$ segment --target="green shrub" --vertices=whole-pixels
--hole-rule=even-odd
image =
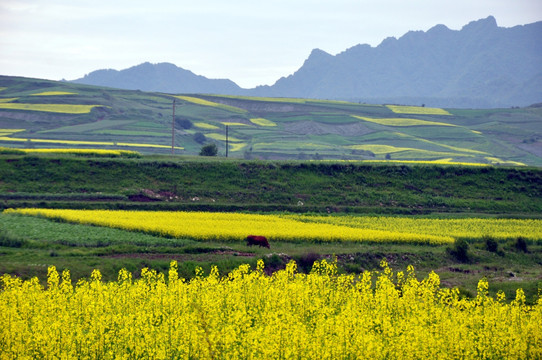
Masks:
[[[270,268],[273,269],[282,267],[285,263],[283,259],[278,255],[276,254],[271,255],[271,256],[264,258],[264,263],[266,268]]]
[[[196,132],[194,135],[194,141],[200,144],[204,144],[206,140],[206,138],[204,134],[200,132]]]
[[[312,252],[311,252],[300,255],[297,259],[295,259],[298,266],[303,272],[308,273],[311,271],[313,266],[314,262],[319,260],[320,259],[320,255],[316,253]]]
[[[469,246],[468,242],[464,239],[456,239],[452,248],[447,248],[447,252],[457,261],[465,263],[470,262],[471,258],[471,256],[469,253]]]
[[[496,253],[497,251],[498,253],[498,242],[493,238],[489,236],[485,236],[483,237],[484,241],[485,249],[490,252]]]
[[[212,143],[210,144],[208,144],[202,147],[200,152],[199,155],[202,156],[217,156],[218,152],[218,148],[217,148],[216,144]]]
[[[176,117],[175,121],[175,125],[183,129],[189,129],[193,127],[193,123],[188,119],[184,119],[182,118]]]
[[[523,253],[527,253],[529,252],[526,240],[522,237],[518,237],[516,240],[516,242],[514,244],[514,248],[518,251],[525,252]]]

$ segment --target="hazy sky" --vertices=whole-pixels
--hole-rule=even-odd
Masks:
[[[150,1],[128,0],[0,0],[0,75],[13,75],[58,80],[79,78],[94,70],[108,68],[120,70],[148,61],[153,63],[169,62],[209,78],[229,78],[242,87],[272,84],[281,77],[290,75],[298,69],[315,47],[334,55],[358,44],[369,44],[375,47],[388,36],[400,37],[410,30],[427,30],[437,24],[443,24],[451,29],[458,30],[471,21],[494,15],[500,27],[510,27],[542,20],[542,0],[258,0],[158,0]]]

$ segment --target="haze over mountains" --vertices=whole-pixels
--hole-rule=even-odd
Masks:
[[[462,108],[482,108],[524,106],[542,102],[542,22],[508,28],[499,27],[495,18],[490,17],[466,24],[461,30],[452,30],[443,25],[438,25],[427,31],[410,31],[398,39],[392,37],[386,39],[376,47],[359,44],[335,56],[315,48],[299,70],[269,86],[261,86],[251,89],[242,89],[231,80],[223,79],[209,79],[168,63],[152,64],[146,63],[123,70],[98,70],[72,82],[76,83],[171,93],[199,93],[328,99],[333,99],[372,103],[393,103]]]

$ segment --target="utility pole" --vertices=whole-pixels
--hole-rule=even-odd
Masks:
[[[228,156],[228,125],[226,125],[226,159]]]
[[[176,103],[174,98],[173,102],[172,121],[172,137],[171,152],[173,156],[174,154],[174,144],[175,136],[174,132],[175,122],[175,107]]]

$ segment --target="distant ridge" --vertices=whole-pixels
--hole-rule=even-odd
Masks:
[[[71,82],[82,84],[102,86],[133,90],[152,91],[171,93],[199,93],[236,94],[240,92],[240,87],[230,80],[224,79],[209,79],[203,76],[197,75],[190,71],[181,68],[171,63],[164,63],[152,64],[148,62],[120,71],[110,69],[93,71],[81,78]]]
[[[542,21],[510,28],[499,27],[493,16],[466,24],[461,30],[452,30],[443,25],[437,25],[427,31],[410,31],[398,39],[391,37],[384,40],[376,48],[362,43],[336,55],[332,55],[315,48],[301,67],[292,75],[280,79],[271,86],[260,86],[253,89],[242,89],[230,80],[212,80],[166,63],[152,65],[145,63],[122,71],[108,70],[99,70],[73,82],[121,88],[180,93],[204,93],[261,96],[290,97],[333,99],[372,103],[396,103],[444,107],[469,108],[484,108],[524,106],[542,102]]]
[[[495,18],[490,17],[467,24],[459,31],[450,30],[445,25],[438,25],[427,31],[410,31],[399,39],[388,38],[375,48],[368,45],[357,45],[335,56],[315,49],[299,70],[292,75],[279,80],[272,86],[256,88],[260,95],[320,98],[332,98],[381,103],[386,102],[396,103],[427,104],[431,106],[456,107],[496,107],[525,106],[542,101],[542,22],[510,28],[498,27]]]

